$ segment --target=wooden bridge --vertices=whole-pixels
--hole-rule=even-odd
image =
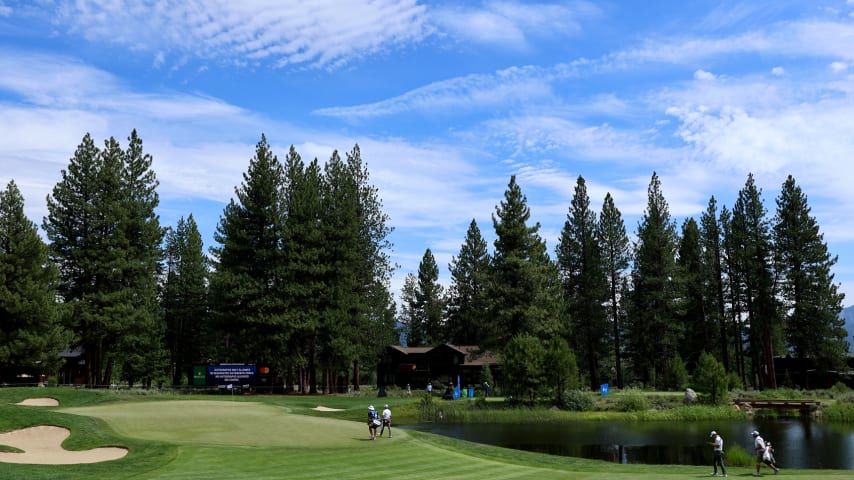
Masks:
[[[789,410],[812,411],[821,408],[821,402],[814,400],[766,400],[744,399],[735,399],[734,404],[740,407],[744,406],[756,409],[770,409]]]

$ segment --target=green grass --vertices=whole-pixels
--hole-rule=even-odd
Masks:
[[[36,425],[66,426],[73,432],[64,446],[69,449],[85,449],[102,446],[125,446],[131,451],[124,459],[96,464],[63,466],[0,464],[0,479],[219,479],[324,479],[347,480],[389,478],[412,480],[437,478],[464,480],[495,479],[652,480],[708,477],[708,468],[695,466],[619,465],[598,461],[545,455],[476,444],[418,432],[394,429],[394,438],[369,441],[363,419],[367,401],[379,406],[387,402],[397,411],[414,411],[417,400],[396,398],[387,400],[340,396],[307,397],[299,396],[265,396],[243,397],[115,394],[111,392],[61,389],[0,389],[0,432]],[[785,470],[784,477],[797,480],[850,478],[850,471],[806,470]],[[27,407],[12,405],[23,398],[49,396],[59,399],[61,407]],[[751,467],[731,467],[730,477],[749,476]],[[339,412],[319,412],[312,409],[318,405],[343,409]]]

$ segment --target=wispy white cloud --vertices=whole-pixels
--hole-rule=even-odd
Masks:
[[[854,59],[854,23],[827,20],[776,23],[763,28],[727,36],[713,37],[696,37],[686,36],[682,38],[652,39],[643,42],[641,46],[613,53],[604,58],[602,62],[617,68],[625,68],[643,63],[658,62],[677,64],[689,64],[699,60],[727,55],[754,53],[760,53],[772,55],[795,55],[819,58],[831,58]]]
[[[5,2],[1,1],[0,2],[0,17],[6,17],[12,15],[13,11],[12,8],[5,4]]]
[[[606,192],[612,193],[631,230],[646,206],[646,191],[652,170],[657,171],[674,216],[698,215],[712,193],[724,204],[741,186],[751,170],[771,197],[789,172],[818,200],[815,210],[829,240],[854,240],[848,214],[854,207],[849,181],[854,172],[847,161],[852,145],[854,81],[846,68],[854,62],[851,21],[752,22],[746,6],[730,18],[708,18],[701,36],[689,28],[675,37],[635,38],[613,53],[556,64],[519,66],[478,74],[465,67],[443,79],[373,102],[314,110],[325,117],[372,121],[369,132],[354,126],[328,131],[329,118],[310,128],[311,117],[298,126],[203,94],[137,87],[135,83],[68,57],[0,50],[0,130],[0,182],[13,177],[23,189],[31,219],[43,216],[44,198],[87,130],[99,141],[138,128],[155,160],[161,198],[226,202],[241,179],[262,130],[281,159],[292,141],[304,158],[327,159],[333,149],[348,149],[358,142],[396,230],[394,259],[413,272],[428,245],[442,266],[457,252],[473,216],[489,238],[492,215],[511,174],[517,174],[551,248],[555,245],[578,175],[585,176],[593,207],[599,208]],[[185,65],[199,72],[215,65],[286,65],[331,68],[424,39],[436,28],[449,35],[433,37],[442,43],[451,37],[474,46],[536,46],[543,31],[569,42],[597,12],[579,13],[578,4],[543,5],[494,2],[472,7],[424,7],[413,0],[405,3],[376,2],[356,8],[336,2],[261,4],[234,2],[61,1],[55,24],[59,36],[67,33],[142,53],[136,63],[162,68],[161,74]],[[447,130],[408,132],[381,118],[411,113],[455,120]],[[452,22],[484,18],[485,29],[473,23],[468,38]],[[568,29],[555,33],[552,19],[563,18]],[[173,203],[164,223],[182,212]],[[847,67],[831,72],[833,62]],[[759,64],[738,60],[764,58]],[[441,16],[460,12],[458,20]],[[215,220],[201,227],[213,230]]]
[[[161,178],[160,194],[164,197],[188,196],[227,201],[247,159],[251,156],[253,136],[257,142],[262,122],[252,114],[218,99],[175,92],[137,92],[111,74],[63,56],[0,50],[0,91],[5,91],[4,100],[0,105],[0,127],[5,133],[0,139],[0,181],[15,179],[26,198],[28,215],[39,220],[45,213],[43,200],[53,186],[84,135],[89,132],[97,144],[114,135],[122,144],[132,129],[138,129],[146,144],[146,149],[155,156],[155,168]],[[239,149],[244,154],[235,156]]]
[[[669,91],[661,97],[661,101],[673,105],[666,111],[678,120],[677,134],[692,149],[694,162],[711,171],[729,174],[736,179],[743,179],[749,171],[769,181],[772,197],[788,174],[793,175],[802,187],[823,205],[836,205],[838,213],[854,209],[854,200],[848,180],[854,175],[854,167],[847,160],[854,148],[854,142],[849,133],[854,126],[850,113],[854,107],[854,86],[851,79],[840,83],[808,83],[798,87],[763,84],[754,78],[740,80],[728,79],[725,96],[719,85],[708,85],[702,82],[685,85],[680,93]],[[830,210],[826,210],[820,222],[830,238],[852,240],[854,236],[847,222]],[[733,184],[722,179],[721,185]]]
[[[225,0],[143,0],[60,0],[54,21],[60,28],[94,42],[106,42],[178,61],[185,56],[222,63],[242,65],[298,65],[331,68],[365,56],[389,50],[419,39],[427,33],[424,18],[425,8],[413,0],[390,0],[342,2],[331,0],[264,2],[237,2]]]
[[[531,66],[510,68],[491,74],[474,74],[437,82],[412,90],[401,95],[374,103],[345,107],[334,107],[319,109],[313,113],[321,115],[356,118],[376,117],[397,114],[410,111],[432,111],[437,112],[460,108],[481,108],[487,106],[498,105],[505,107],[521,104],[536,98],[550,97],[551,93],[549,77],[554,74],[546,69]]]
[[[848,69],[848,64],[844,62],[843,62],[835,61],[837,62],[832,62],[829,67],[834,73],[837,73],[842,72]]]
[[[448,238],[462,239],[473,214],[485,225],[501,191],[488,192],[502,180],[482,171],[468,159],[486,156],[467,147],[443,143],[420,144],[403,139],[343,135],[337,132],[307,129],[254,114],[215,98],[170,92],[154,93],[137,91],[107,72],[57,55],[16,53],[0,50],[0,69],[10,74],[0,77],[0,87],[6,98],[0,105],[0,149],[0,185],[14,179],[24,194],[27,215],[38,221],[47,214],[44,198],[49,194],[83,136],[89,132],[98,144],[113,135],[122,143],[133,128],[138,129],[157,171],[160,198],[172,205],[161,212],[161,221],[169,225],[193,212],[178,209],[175,202],[225,204],[239,184],[262,131],[266,133],[275,154],[283,159],[292,141],[303,158],[326,161],[335,149],[345,152],[358,142],[374,183],[382,193],[385,210],[392,218],[394,227],[414,232],[407,240],[437,246],[436,254],[448,259],[454,253],[440,248]],[[409,255],[410,244],[394,259],[406,268],[416,269],[421,255]],[[208,213],[207,223],[199,226],[205,233],[213,232],[217,215]]]
[[[67,57],[29,52],[14,52],[0,49],[0,69],[5,75],[0,76],[0,90],[11,92],[30,104],[55,109],[80,109],[90,111],[110,111],[126,115],[180,119],[197,117],[239,115],[240,109],[215,99],[191,94],[169,92],[157,93],[138,93],[131,90],[111,74]]]
[[[782,4],[783,2],[762,3],[758,2],[722,2],[708,13],[698,24],[697,28],[703,30],[718,30],[728,28],[748,22],[753,23],[760,21],[772,16],[772,12],[776,12],[778,4]]]
[[[512,156],[541,155],[556,155],[563,159],[570,158],[580,162],[593,162],[606,161],[637,165],[639,161],[659,163],[673,160],[677,154],[669,149],[656,148],[648,138],[656,132],[628,129],[619,129],[607,123],[591,125],[562,117],[541,115],[529,115],[490,121],[481,126],[475,127],[476,131],[490,132],[486,141],[492,144],[500,145],[510,151]]]
[[[316,114],[346,118],[368,118],[399,114],[405,112],[437,112],[460,108],[476,108],[497,105],[507,108],[534,100],[548,100],[552,98],[554,86],[570,79],[587,78],[606,73],[631,70],[648,63],[662,63],[681,66],[728,55],[759,53],[796,55],[818,58],[854,58],[854,24],[833,22],[780,23],[763,31],[757,31],[716,38],[687,38],[648,40],[638,47],[607,54],[597,59],[582,59],[550,66],[534,66],[514,67],[497,71],[491,74],[474,74],[435,82],[387,99],[367,104],[331,107],[315,110]],[[695,73],[696,78],[712,79],[716,75],[699,68]]]
[[[713,73],[703,70],[697,70],[694,74],[694,78],[697,80],[705,81],[712,80],[716,79],[716,77]]]
[[[584,23],[591,20],[599,15],[599,10],[594,4],[582,1],[557,4],[512,2],[508,1],[490,1],[478,6],[467,4],[439,7],[431,10],[431,20],[439,25],[439,29],[465,41],[522,49],[528,48],[532,37],[569,37],[579,34],[584,28]]]

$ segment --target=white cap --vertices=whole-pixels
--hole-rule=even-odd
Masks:
[[[386,404],[385,403],[384,408],[389,408],[389,406],[390,405]]]
[[[712,431],[710,434],[710,437],[713,437],[718,434],[717,433],[716,431]]]
[[[370,405],[369,408],[369,410],[373,410],[375,409],[373,405]]]
[[[751,435],[755,437],[758,436],[759,436],[759,432],[755,430],[752,433],[751,431]]]

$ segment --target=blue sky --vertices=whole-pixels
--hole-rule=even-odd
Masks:
[[[490,244],[494,237],[491,216],[514,174],[552,252],[566,218],[577,176],[583,176],[596,211],[610,191],[632,235],[644,210],[650,176],[657,171],[675,222],[700,215],[712,195],[729,208],[752,171],[771,217],[782,183],[790,173],[805,192],[832,253],[840,257],[834,272],[849,305],[854,301],[854,174],[854,0],[711,2],[707,1],[605,2],[458,2],[406,0],[338,1],[53,0],[0,2],[0,183],[14,179],[25,196],[27,216],[40,225],[46,212],[45,200],[86,132],[99,142],[113,135],[124,143],[132,128],[139,130],[159,181],[161,223],[168,226],[193,213],[208,247],[222,210],[239,184],[263,132],[281,159],[292,144],[305,159],[328,160],[333,150],[348,151],[357,143],[391,220],[394,261],[400,265],[391,284],[396,293],[430,247],[447,286],[447,266],[462,244],[470,221],[475,218]]]

